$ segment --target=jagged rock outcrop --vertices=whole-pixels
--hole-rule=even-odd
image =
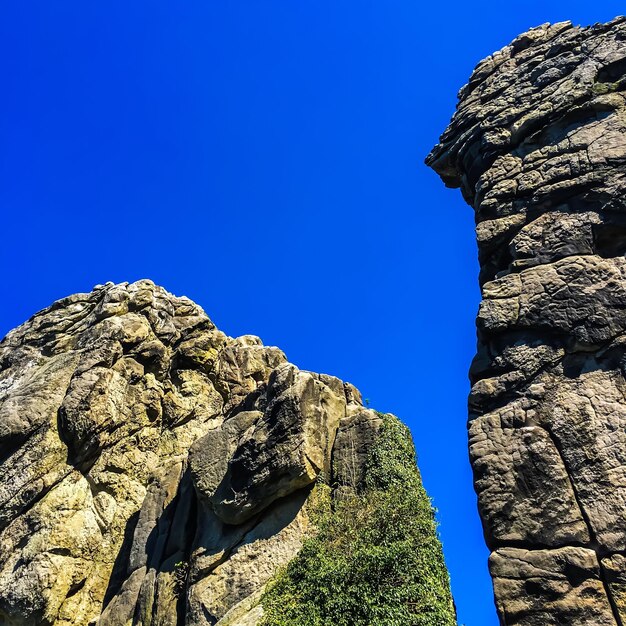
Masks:
[[[361,479],[366,451],[380,428],[381,416],[362,405],[358,390],[334,377],[298,370],[278,348],[264,346],[252,335],[233,339],[216,329],[202,309],[188,299],[176,297],[149,281],[106,286],[60,300],[9,334],[0,345],[0,625],[52,625],[59,626],[190,625],[255,626],[264,614],[260,600],[265,583],[296,554],[312,530],[308,507],[309,493],[321,475],[340,488],[356,488]]]
[[[490,564],[500,622],[507,625],[586,624],[626,625],[626,191],[626,18],[582,29],[567,23],[541,26],[526,33],[478,65],[468,84],[460,91],[457,112],[427,161],[450,187],[459,187],[476,214],[482,300],[478,316],[478,353],[472,366],[469,423],[470,455],[487,543],[492,551]]]

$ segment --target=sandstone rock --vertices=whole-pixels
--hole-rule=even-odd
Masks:
[[[223,473],[212,470],[210,478],[201,468],[207,461],[197,459],[195,475],[197,485],[202,485],[202,492],[222,520],[230,524],[239,524],[263,510],[273,502],[311,484],[321,472],[329,473],[331,452],[339,422],[346,412],[346,400],[342,382],[332,377],[302,372],[290,364],[284,364],[272,371],[263,396],[258,401],[265,408],[264,412],[244,413],[245,419],[230,429],[230,418],[223,426],[233,434],[223,434],[225,444],[231,454]],[[193,447],[192,460],[196,457],[214,458],[220,453],[216,446],[216,435],[210,433]]]
[[[613,600],[615,609],[623,623],[626,618],[626,557],[621,554],[615,554],[605,558],[601,562],[601,566]]]
[[[459,187],[475,213],[483,301],[478,314],[478,354],[471,367],[470,421],[470,454],[486,540],[493,552],[490,563],[501,624],[624,624],[624,552],[626,548],[626,386],[624,365],[626,322],[626,205],[623,200],[626,181],[626,17],[582,29],[565,22],[533,29],[479,64],[459,96],[457,112],[427,161],[450,187]]]
[[[517,403],[508,405],[503,409],[477,418],[470,423],[470,456],[475,473],[475,484],[479,497],[479,505],[485,526],[488,530],[488,541],[491,547],[510,545],[562,546],[570,544],[584,544],[590,541],[589,531],[582,515],[566,468],[558,450],[547,431],[537,426],[528,424],[526,411]]]
[[[613,626],[616,622],[600,574],[600,570],[595,552],[583,548],[565,547],[553,550],[528,550],[513,548],[502,548],[491,554],[489,566],[493,577],[498,609],[504,623],[522,624],[526,626],[541,626],[561,624],[593,624],[597,626]]]
[[[263,346],[258,337],[229,338],[216,329],[200,307],[145,280],[132,284],[108,285],[58,301],[9,334],[0,345],[0,623],[15,626],[56,626],[189,625],[257,626],[263,615],[261,598],[265,584],[298,553],[306,537],[315,532],[309,513],[312,484],[322,478],[337,489],[357,485],[380,422],[378,414],[361,406],[359,391],[333,377],[299,370],[276,348]]]

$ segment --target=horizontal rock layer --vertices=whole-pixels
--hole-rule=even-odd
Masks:
[[[108,285],[58,301],[9,334],[0,345],[0,624],[73,626],[166,625],[257,625],[264,611],[259,601],[265,583],[297,553],[311,529],[307,496],[320,476],[343,488],[358,488],[368,449],[381,424],[380,415],[362,405],[357,389],[333,377],[299,370],[276,348],[263,346],[257,337],[230,338],[215,328],[202,309],[188,299],[176,297],[147,280],[132,284]]]
[[[501,624],[532,626],[551,624],[626,624],[626,613],[626,209],[626,18],[582,29],[567,23],[541,26],[526,33],[478,65],[467,85],[460,91],[457,112],[427,161],[450,187],[458,187],[475,210],[482,296],[478,319],[478,353],[472,365],[469,426],[471,460],[486,540],[492,551],[490,565]]]

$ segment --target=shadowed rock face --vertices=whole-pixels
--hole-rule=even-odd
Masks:
[[[492,551],[490,565],[501,624],[513,625],[580,624],[609,625],[626,623],[626,177],[626,19],[582,29],[566,23],[536,27],[479,64],[460,94],[457,112],[427,161],[450,187],[459,187],[476,214],[482,300],[478,316],[478,353],[472,365],[469,410],[470,455],[486,540]]]
[[[258,599],[266,581],[297,553],[310,529],[306,498],[321,472],[345,485],[358,483],[366,448],[381,427],[378,414],[362,406],[358,391],[334,377],[300,371],[276,348],[263,346],[257,337],[230,338],[215,328],[202,309],[186,298],[177,298],[149,281],[107,286],[61,300],[13,331],[0,344],[0,625],[118,626],[127,624],[255,626],[263,613]]]

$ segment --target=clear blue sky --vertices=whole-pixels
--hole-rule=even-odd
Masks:
[[[384,0],[245,0],[50,2],[4,2],[0,24],[2,95],[0,102],[0,204],[2,211],[0,330],[1,335],[59,297],[105,282],[151,278],[176,294],[191,296],[228,335],[253,333],[282,348],[299,367],[330,373],[355,383],[376,408],[398,414],[412,428],[426,485],[439,511],[440,529],[461,623],[471,626],[497,625],[467,456],[466,435],[467,370],[475,349],[474,318],[479,298],[472,214],[457,191],[446,190],[422,160],[450,120],[458,91],[477,62],[533,25],[566,19],[585,24],[611,19],[625,9],[619,1],[431,2]]]

